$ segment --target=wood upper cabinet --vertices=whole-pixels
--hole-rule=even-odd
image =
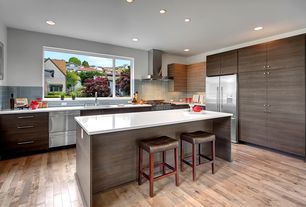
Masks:
[[[220,68],[221,60],[221,56],[218,54],[214,55],[207,56],[207,68],[206,75],[209,76],[215,76],[220,75],[221,70]]]
[[[305,35],[301,35],[297,36],[274,41],[268,43],[267,46],[267,69],[271,70],[275,69],[290,68],[303,67],[305,64]]]
[[[267,61],[267,45],[265,44],[261,44],[257,45],[244,48],[238,50],[238,58],[239,56],[238,65],[238,69],[239,73],[243,72],[258,71],[265,70],[265,68]]]
[[[267,76],[268,83],[267,92],[267,128],[268,146],[272,148],[298,155],[305,156],[305,67],[297,67],[295,68],[289,68],[275,70],[271,70]]]
[[[176,92],[187,91],[187,66],[184,64],[180,64],[174,63],[168,65],[168,76],[171,78],[173,78],[173,84],[169,90],[172,91]]]
[[[305,35],[298,35],[300,36],[291,37],[274,41],[267,43],[257,45],[239,49],[238,53],[239,59],[238,63],[239,73],[244,72],[264,70],[269,70],[287,68],[303,67],[305,64]]]
[[[243,73],[239,74],[239,140],[263,146],[267,145],[268,139],[267,141],[266,120],[267,115],[265,109],[267,95],[266,90],[267,85],[265,75],[263,71],[254,71],[256,72]]]
[[[206,63],[204,62],[200,62],[202,63],[197,63],[188,65],[187,68],[187,91],[190,92],[203,92],[205,91],[206,69]]]
[[[237,50],[232,50],[234,51],[230,51],[214,55],[207,56],[207,73],[206,71],[207,76],[211,76],[224,75],[233,74],[237,73],[238,63],[238,57]]]
[[[237,73],[238,63],[238,55],[237,50],[232,51],[226,52],[225,52],[221,54],[220,74],[223,75],[233,74]]]

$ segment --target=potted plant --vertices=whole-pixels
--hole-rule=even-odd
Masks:
[[[62,92],[60,95],[61,100],[64,100],[66,93]]]
[[[75,100],[76,96],[76,93],[74,92],[71,93],[72,99],[73,100]]]

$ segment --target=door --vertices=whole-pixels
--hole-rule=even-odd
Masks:
[[[266,44],[261,44],[257,45],[244,48],[238,50],[239,60],[238,59],[239,74],[240,72],[244,72],[259,71],[264,70],[267,62],[267,48]]]
[[[305,63],[305,38],[304,34],[299,36],[291,37],[279,40],[273,41],[269,43],[268,42],[267,59],[267,64],[268,69],[272,70],[277,69],[283,69],[287,68],[289,69],[299,67],[304,67]]]
[[[206,110],[215,111],[219,111],[219,106],[220,82],[220,78],[219,76],[217,77],[207,77],[206,80]]]
[[[268,77],[268,110],[267,129],[269,142],[268,146],[275,149],[303,156],[305,155],[305,67],[299,67],[297,68],[283,69],[270,71]]]
[[[237,75],[229,75],[225,76],[220,76],[220,111],[223,112],[228,113],[232,113],[233,115],[231,119],[231,138],[233,142],[237,142]]]
[[[238,57],[237,50],[233,50],[235,51],[231,51],[223,53],[222,52],[221,61],[221,70],[220,74],[222,75],[235,74],[237,73],[238,63]]]
[[[220,74],[220,66],[221,58],[220,54],[215,54],[217,55],[213,55],[207,56],[207,69],[206,74],[208,77],[213,76],[221,75]]]
[[[253,72],[241,73],[239,75],[239,135],[239,140],[259,145],[266,146],[267,142],[266,125],[266,113],[265,109],[266,101],[266,78],[265,71],[257,71]]]

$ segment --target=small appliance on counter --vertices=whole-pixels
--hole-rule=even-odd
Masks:
[[[28,101],[28,99],[26,98],[16,98],[15,101],[15,108],[20,109],[22,109],[29,108]]]

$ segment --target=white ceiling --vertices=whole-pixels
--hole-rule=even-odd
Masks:
[[[131,5],[124,0],[0,0],[0,17],[8,27],[61,35],[77,38],[147,50],[154,48],[170,53],[188,56],[218,49],[262,38],[295,30],[306,28],[306,0],[136,0]],[[49,26],[44,22],[50,19],[56,22],[56,26]],[[260,25],[265,29],[255,32],[253,28]],[[164,16],[159,13],[160,8],[168,11]],[[134,43],[131,39],[136,36],[140,41]],[[191,23],[185,23],[184,18],[191,18]],[[191,52],[184,52],[184,48],[190,48]]]

